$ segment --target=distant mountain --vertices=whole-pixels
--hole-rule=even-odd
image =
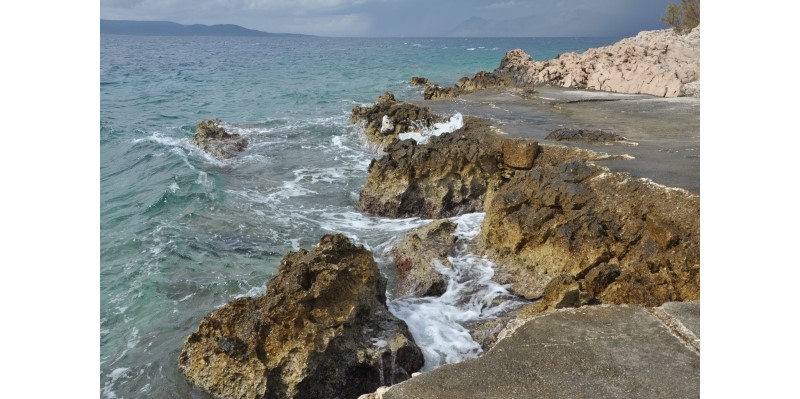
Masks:
[[[143,21],[121,20],[106,20],[100,19],[100,34],[107,34],[133,35],[154,36],[251,36],[264,37],[309,36],[309,35],[281,33],[271,33],[249,29],[234,24],[208,25],[196,24],[190,25],[186,25],[165,21]]]

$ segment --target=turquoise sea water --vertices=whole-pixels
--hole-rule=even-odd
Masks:
[[[207,397],[188,385],[178,370],[176,360],[184,338],[194,330],[204,315],[235,297],[260,294],[286,251],[313,246],[326,232],[342,232],[373,249],[380,262],[382,248],[401,232],[425,222],[417,220],[393,220],[366,216],[353,210],[373,154],[363,147],[348,120],[352,105],[372,102],[385,91],[392,91],[400,98],[419,98],[421,90],[407,85],[411,75],[450,85],[461,77],[497,67],[505,51],[520,47],[540,61],[566,51],[578,51],[615,42],[617,38],[507,39],[381,39],[159,37],[101,35],[100,117],[101,259],[100,368],[101,398],[158,398]],[[249,137],[250,145],[239,157],[222,162],[206,155],[190,143],[195,124],[205,118],[221,118],[231,130]]]

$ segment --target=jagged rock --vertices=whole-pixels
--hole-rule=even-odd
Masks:
[[[545,138],[546,140],[561,141],[581,142],[593,144],[613,143],[626,140],[625,138],[615,133],[602,131],[603,130],[590,130],[570,128],[561,128],[550,132]]]
[[[676,34],[672,29],[640,32],[636,37],[627,38],[609,46],[591,49],[581,54],[572,52],[563,54],[554,59],[538,63],[522,50],[518,49],[507,52],[494,74],[509,77],[519,84],[546,84],[556,86],[610,91],[622,93],[638,93],[666,97],[674,97],[682,95],[699,95],[700,26],[685,35]],[[694,81],[697,85],[685,86]]]
[[[248,144],[248,140],[238,134],[230,134],[220,125],[221,121],[218,119],[211,120],[207,119],[200,122],[196,127],[196,132],[193,140],[195,144],[205,151],[218,158],[225,159],[231,158],[246,148]]]
[[[511,290],[529,299],[541,298],[537,305],[541,309],[599,303],[658,305],[668,301],[699,300],[699,196],[677,189],[671,189],[621,173],[610,172],[583,160],[568,148],[544,145],[532,170],[518,172],[497,190],[485,206],[486,214],[481,230],[482,242],[490,256],[497,261],[496,281],[511,283]]]
[[[365,135],[368,141],[382,148],[398,138],[400,133],[430,128],[435,123],[444,120],[427,109],[413,104],[397,101],[392,93],[386,92],[371,106],[353,106],[350,122],[363,124]]]
[[[538,149],[538,142],[520,139],[505,139],[502,144],[502,151],[503,161],[506,166],[517,169],[530,169],[533,165]]]
[[[498,88],[510,86],[513,80],[509,77],[504,75],[499,75],[485,71],[480,71],[471,78],[467,77],[462,77],[453,87],[442,87],[438,85],[427,84],[423,94],[424,100],[430,100],[456,97],[461,95],[488,88]]]
[[[440,218],[482,210],[485,196],[501,177],[499,172],[502,165],[501,139],[492,134],[486,134],[490,128],[486,121],[472,117],[466,117],[463,128],[431,138],[427,144],[419,145],[412,140],[396,141],[385,147],[386,154],[380,160],[373,160],[369,167],[369,175],[356,205],[357,209],[370,213],[393,217],[403,217],[416,216],[428,218]]]
[[[428,296],[439,296],[445,292],[447,285],[445,278],[437,271],[433,262],[438,261],[445,267],[453,268],[447,258],[454,250],[457,238],[454,234],[457,225],[449,220],[437,220],[425,226],[407,233],[398,243],[394,245],[390,252],[397,270],[398,280],[395,290],[395,297],[399,298],[409,296],[419,297]]]
[[[486,253],[497,263],[495,281],[510,284],[512,291],[528,299],[538,299],[539,309],[601,303],[629,303],[656,306],[664,302],[699,299],[699,197],[679,189],[667,189],[648,181],[595,166],[589,161],[600,155],[589,151],[557,146],[536,146],[497,137],[478,119],[468,118],[463,129],[431,139],[425,146],[406,141],[390,145],[385,156],[370,165],[367,182],[361,192],[357,207],[367,212],[394,217],[442,218],[462,213],[485,210],[486,215],[481,231],[481,242]],[[524,155],[525,162],[509,163],[515,150]],[[540,149],[533,163],[529,154],[517,147]]]
[[[342,234],[323,236],[318,246],[311,252],[303,249],[287,254],[281,262],[278,273],[268,284],[266,294],[256,298],[242,298],[234,300],[204,317],[197,330],[186,339],[179,360],[179,367],[192,383],[219,397],[232,398],[356,398],[377,388],[407,379],[424,364],[422,353],[415,344],[404,322],[394,317],[386,308],[385,288],[386,280],[381,275],[370,252],[362,246],[353,244]]]
[[[415,77],[417,76],[410,78],[410,84],[413,86],[428,86],[430,83],[428,79],[423,77]]]

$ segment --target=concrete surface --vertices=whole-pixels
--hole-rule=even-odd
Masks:
[[[536,317],[524,323],[480,358],[442,367],[392,387],[381,396],[385,399],[436,398],[638,398],[699,398],[700,372],[699,338],[695,344],[691,331],[699,331],[699,303],[670,304],[654,309],[626,305],[618,306],[603,305],[553,311]]]

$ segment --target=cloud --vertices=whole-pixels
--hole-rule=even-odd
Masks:
[[[509,1],[496,3],[492,3],[488,5],[482,7],[480,8],[491,9],[505,9],[518,6],[517,2],[513,0]]]

